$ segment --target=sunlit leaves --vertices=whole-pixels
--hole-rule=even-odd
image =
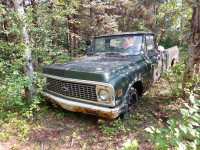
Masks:
[[[129,149],[133,150],[137,150],[138,148],[138,142],[135,140],[131,141],[129,138],[123,145],[125,147],[121,150],[131,150]]]
[[[170,47],[176,44],[179,44],[178,41],[181,41],[182,43],[181,44],[186,44],[184,43],[183,42],[187,42],[187,41],[189,37],[189,29],[190,31],[189,20],[191,19],[192,13],[191,7],[184,1],[182,0],[171,0],[167,1],[164,1],[166,2],[160,4],[157,10],[158,12],[155,19],[156,25],[158,28],[162,27],[163,33],[160,40],[165,47]]]
[[[182,108],[181,111],[182,116],[178,120],[170,119],[167,122],[169,125],[167,129],[157,128],[151,127],[144,129],[151,134],[146,137],[150,140],[155,140],[155,142],[156,148],[161,149],[163,148],[166,149],[173,147],[176,149],[198,149],[196,148],[200,146],[200,141],[199,143],[200,136],[199,123],[200,121],[199,100],[195,99],[193,95],[190,96],[190,102],[192,103],[183,103],[186,108]]]

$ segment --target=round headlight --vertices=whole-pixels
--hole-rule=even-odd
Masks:
[[[99,96],[101,100],[106,101],[108,98],[108,92],[105,90],[100,90],[99,92]]]

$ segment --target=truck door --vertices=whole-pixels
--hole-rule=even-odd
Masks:
[[[160,78],[162,69],[162,57],[161,52],[160,54],[157,50],[157,46],[154,38],[154,35],[146,35],[146,46],[148,58],[151,66],[152,76],[153,79],[152,82],[155,82]]]

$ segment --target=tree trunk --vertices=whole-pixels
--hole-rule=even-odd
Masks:
[[[70,23],[71,17],[67,16],[68,20],[68,21],[67,25],[69,30],[68,34],[68,38],[69,50],[72,57],[74,57],[75,42],[75,25],[72,23]]]
[[[23,23],[22,29],[20,30],[22,30],[23,40],[26,45],[25,53],[26,55],[26,65],[24,66],[24,70],[25,74],[29,77],[32,82],[31,86],[30,86],[27,88],[25,88],[26,97],[32,102],[33,102],[34,94],[35,94],[34,90],[34,86],[33,77],[34,77],[33,73],[34,71],[33,64],[31,56],[31,51],[29,47],[29,37],[26,25],[25,18],[25,14],[23,4],[23,0],[12,0],[14,4],[14,8],[17,13],[18,13],[20,19],[19,21]]]
[[[68,30],[67,35],[67,39],[69,52],[71,53],[71,50],[70,47],[71,49],[70,44],[71,44],[70,41],[70,33]],[[69,30],[70,26],[69,28],[69,16],[67,16],[67,20],[66,25],[67,29]]]
[[[94,28],[93,27],[95,24],[95,20],[94,22],[95,17],[95,13],[94,12],[93,7],[90,7],[90,28]],[[90,0],[90,4],[91,4],[93,0]]]
[[[190,34],[189,48],[187,54],[187,59],[185,63],[185,69],[183,81],[182,86],[183,90],[187,89],[186,88],[190,90],[190,92],[194,91],[198,81],[199,70],[200,54],[200,0],[187,0],[188,3],[193,5],[192,10],[193,8],[193,14],[191,19],[190,24],[191,29]],[[191,80],[193,80],[193,82],[189,84],[187,83]],[[187,99],[187,95],[184,91],[184,95]]]
[[[52,38],[52,43],[53,47],[55,45],[57,45],[57,41],[58,41],[57,37],[56,26],[56,21],[52,16],[51,24]],[[51,0],[51,1],[48,7],[49,9],[49,13],[50,15],[53,11],[53,9],[55,1],[53,0]]]
[[[33,24],[36,26],[34,27],[38,27],[36,13],[37,13],[37,9],[35,0],[31,0],[32,11],[33,17]]]
[[[10,41],[10,37],[9,37],[8,33],[6,33],[8,27],[8,23],[5,18],[5,15],[2,14],[1,18],[2,17],[4,21],[1,22],[3,31],[5,32],[0,34],[3,34],[5,37],[5,39],[8,43]],[[8,2],[6,1],[2,1],[3,6],[4,5],[8,5]],[[0,5],[0,9],[3,9],[1,7]],[[1,54],[1,50],[0,52]],[[6,11],[6,8],[5,9]],[[1,38],[2,38],[2,37],[1,36]]]

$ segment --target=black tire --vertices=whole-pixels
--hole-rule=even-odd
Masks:
[[[174,58],[171,63],[171,67],[174,66],[175,62],[174,63]]]
[[[137,107],[139,100],[137,89],[133,87],[131,87],[128,92],[126,103],[124,115],[128,115],[137,108]]]

